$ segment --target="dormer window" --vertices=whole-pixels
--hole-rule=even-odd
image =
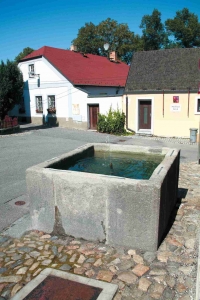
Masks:
[[[29,78],[34,78],[35,72],[34,68],[34,64],[30,64],[29,67]]]

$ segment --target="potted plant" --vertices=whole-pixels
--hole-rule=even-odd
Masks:
[[[53,108],[48,108],[47,110],[49,114],[56,114],[56,108],[52,107]]]
[[[43,110],[41,109],[36,109],[36,113],[43,113]]]

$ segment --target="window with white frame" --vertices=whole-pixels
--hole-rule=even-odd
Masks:
[[[195,108],[195,112],[196,114],[200,114],[200,96],[197,98],[196,99]]]
[[[43,107],[42,96],[36,96],[36,113],[43,113]]]
[[[29,70],[29,78],[33,78],[35,74],[34,65],[35,64],[31,64],[28,66]]]
[[[49,95],[48,98],[48,112],[51,113],[56,113],[55,99],[55,95]]]
[[[48,108],[55,108],[55,95],[51,95],[49,96],[48,97]]]

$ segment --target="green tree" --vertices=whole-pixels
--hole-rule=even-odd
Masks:
[[[200,46],[200,24],[198,20],[198,16],[193,13],[189,12],[190,11],[186,8],[185,8],[180,11],[177,11],[175,16],[174,19],[167,19],[165,23],[165,25],[170,34],[174,36],[178,44],[182,47],[189,48],[193,47]]]
[[[34,51],[35,50],[29,47],[27,47],[23,49],[23,51],[18,54],[15,58],[15,62],[17,63],[26,56]]]
[[[77,46],[79,52],[80,51],[85,53],[98,54],[99,54],[99,40],[97,34],[97,29],[95,25],[91,22],[89,23],[85,23],[85,26],[84,26],[79,29],[77,38],[72,41],[73,44]]]
[[[5,115],[16,105],[14,104],[19,104],[22,98],[23,92],[23,78],[22,74],[17,66],[15,62],[10,62],[12,61],[7,60],[7,64],[2,61],[1,60],[0,67],[0,120],[4,119]]]
[[[143,30],[142,31],[143,35],[142,33],[143,46],[144,50],[157,50],[162,48],[166,48],[166,46],[169,42],[168,40],[168,36],[166,32],[163,24],[161,21],[161,14],[157,9],[153,9],[152,15],[144,15],[141,22],[140,26]]]
[[[73,44],[77,46],[78,50],[86,53],[90,53],[105,56],[109,55],[106,50],[105,51],[103,45],[108,42],[110,46],[108,51],[116,51],[119,59],[129,64],[132,56],[133,51],[136,51],[140,46],[140,37],[131,32],[127,24],[118,24],[118,22],[109,18],[105,19],[107,20],[101,22],[96,26],[92,23],[86,23],[85,26],[80,29],[79,30],[77,38],[72,41]]]

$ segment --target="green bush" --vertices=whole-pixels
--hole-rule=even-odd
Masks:
[[[111,106],[107,115],[101,114],[99,112],[98,116],[97,129],[99,132],[107,133],[120,134],[125,133],[125,128],[124,130],[125,122],[125,115],[122,111],[121,113],[117,107],[117,111],[113,111]]]

